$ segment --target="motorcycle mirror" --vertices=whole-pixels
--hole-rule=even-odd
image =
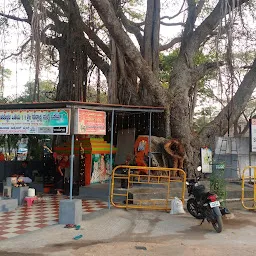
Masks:
[[[201,172],[202,171],[202,167],[200,166],[198,166],[197,169],[198,172]]]

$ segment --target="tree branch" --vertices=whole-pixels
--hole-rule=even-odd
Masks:
[[[137,39],[140,46],[141,48],[143,44],[143,37],[140,31],[140,28],[139,27],[134,25],[125,15],[121,9],[118,13],[119,17],[120,17],[122,22],[124,26],[127,30],[129,32],[135,35]]]
[[[170,42],[164,45],[161,45],[159,49],[160,51],[164,51],[169,49],[173,47],[175,44],[180,43],[182,39],[181,37],[177,37],[177,38],[172,39]]]
[[[0,60],[0,62],[4,61],[5,60],[15,56],[19,56],[23,52],[25,48],[31,40],[31,38],[30,38],[19,48],[21,48],[20,51],[16,52],[18,53],[13,53],[6,57]]]
[[[62,34],[65,29],[67,29],[67,25],[69,25],[65,22],[63,22],[59,20],[58,15],[57,16],[54,12],[50,12],[49,10],[46,10],[47,15],[55,24],[56,25],[55,28],[57,28],[56,31],[57,32]]]
[[[54,3],[60,7],[63,11],[64,12],[69,13],[69,8],[68,3],[69,1],[56,0],[47,0],[47,2],[51,4],[52,2],[53,1],[54,1]]]
[[[183,2],[180,9],[175,15],[171,16],[164,16],[160,18],[160,20],[167,19],[171,20],[172,19],[173,19],[179,15],[187,9],[183,10],[182,10],[185,4],[186,0],[183,0]],[[130,21],[131,25],[134,26],[139,27],[145,25],[145,21],[140,22],[136,22]]]
[[[204,128],[202,130],[199,135],[199,137],[203,142],[203,140],[212,144],[215,136],[217,135],[222,136],[227,132],[228,123],[233,124],[236,119],[240,116],[251,96],[256,86],[256,59],[255,59],[251,69],[245,76],[243,80],[235,94],[232,99],[222,110],[215,119],[211,122]],[[229,113],[229,121],[227,117]]]
[[[200,46],[205,40],[212,32],[218,25],[220,20],[225,17],[225,15],[229,13],[229,8],[227,8],[227,12],[225,13],[222,12],[222,5],[225,1],[219,0],[218,4],[216,6],[209,16],[196,28],[190,40],[188,45],[191,45],[189,48],[193,53],[198,50]],[[249,2],[249,0],[239,0],[235,1],[231,0],[228,0],[229,4],[233,5],[232,4],[232,2],[235,2],[235,7],[241,6],[243,4]],[[193,46],[191,44],[193,41]]]
[[[96,43],[99,48],[105,53],[108,58],[111,58],[111,55],[109,47],[98,37],[96,33],[92,30],[83,22],[82,29],[83,27],[83,30],[92,41],[94,41],[94,43]]]
[[[145,81],[145,85],[148,92],[153,97],[152,100],[153,104],[164,106],[167,101],[167,94],[165,88],[161,87],[158,80],[154,74],[151,69],[143,58],[141,54],[130,38],[124,30],[119,20],[116,15],[112,5],[108,0],[91,0],[92,4],[97,11],[102,20],[107,28],[110,34],[115,41],[121,51],[134,66],[136,74],[141,80]]]
[[[183,2],[180,9],[179,10],[175,15],[171,16],[165,16],[161,17],[161,21],[163,19],[169,19],[170,20],[176,17],[181,14],[184,10],[182,11],[183,8],[185,4],[186,0],[183,0]]]
[[[92,47],[89,41],[85,38],[84,37],[84,42],[86,49],[87,47],[87,52],[88,56],[97,67],[102,71],[106,78],[108,78],[108,76],[110,68],[109,64],[105,61],[99,56],[97,51],[96,51],[95,47]]]
[[[29,23],[29,20],[25,18],[22,18],[11,15],[5,14],[1,12],[0,11],[0,16],[5,17],[9,19],[11,19],[17,21],[25,22]]]
[[[216,62],[207,62],[196,67],[195,66],[194,73],[194,80],[195,78],[197,82],[199,80],[201,79],[208,73],[216,69],[220,66],[223,66],[225,63],[223,61],[220,61]]]
[[[173,23],[168,23],[161,21],[160,24],[166,26],[185,26],[185,23],[181,22]]]
[[[198,4],[197,3],[196,12],[196,17],[198,17],[201,12],[204,5],[206,1],[207,0],[200,0]]]
[[[78,5],[77,4],[76,0],[72,0],[69,2],[72,2],[72,6],[70,3],[70,8],[73,7],[70,10],[73,14],[74,21],[76,22],[78,29],[80,26],[83,30],[92,41],[94,41],[95,45],[96,43],[100,49],[106,54],[108,58],[111,58],[111,55],[109,47],[98,37],[96,33],[92,30],[84,23],[80,14]]]
[[[21,0],[21,2],[27,14],[28,18],[28,21],[31,25],[33,14],[33,12],[32,7],[29,0]]]

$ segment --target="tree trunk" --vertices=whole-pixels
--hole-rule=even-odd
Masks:
[[[144,46],[142,50],[142,54],[148,65],[152,70],[156,76],[158,76],[159,64],[159,48],[160,16],[160,0],[147,0],[147,9],[145,22],[144,35]]]
[[[59,81],[57,89],[57,100],[87,101],[84,97],[86,96],[87,74],[87,57],[86,50],[85,46],[81,43],[83,34],[76,34],[71,28],[65,38],[63,38],[64,44],[58,48],[59,52]]]
[[[128,59],[124,57],[124,56],[120,50],[117,46],[113,40],[111,46],[112,53],[111,62],[111,68],[109,76],[110,76],[109,81],[109,90],[108,88],[109,96],[109,103],[115,103],[130,105],[140,105],[140,99],[138,95],[137,80],[137,76],[134,72],[132,63],[130,63]]]
[[[158,77],[159,67],[159,45],[160,23],[160,0],[147,0],[147,9],[145,22],[144,35],[144,43],[141,54],[156,77]],[[145,105],[155,105],[158,103],[154,103],[154,99],[152,99],[151,95],[147,88],[146,82],[144,79],[140,79],[139,88],[139,93],[140,97]]]
[[[117,75],[118,77],[117,68],[117,48],[115,43],[112,39],[110,44],[111,46],[111,63],[109,75],[108,84],[108,102],[112,104],[118,104],[118,100],[117,85]]]

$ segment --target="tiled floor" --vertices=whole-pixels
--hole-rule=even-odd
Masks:
[[[63,197],[53,196],[47,196],[45,197],[39,198],[37,202],[31,207],[23,206],[20,207],[15,211],[4,213],[0,213],[0,241],[23,234],[27,232],[38,230],[47,226],[53,225],[58,223],[58,218],[59,200],[64,198]],[[94,200],[82,200],[83,212],[86,214],[103,209],[103,208],[107,208],[107,203],[102,201]]]

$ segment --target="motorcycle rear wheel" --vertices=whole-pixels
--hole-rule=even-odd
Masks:
[[[190,198],[187,202],[187,209],[190,214],[197,219],[204,219],[204,218],[201,213],[200,213],[198,209],[196,200],[194,198]]]
[[[222,216],[216,216],[216,222],[212,222],[212,225],[215,230],[217,233],[221,233],[223,228],[223,225]]]

